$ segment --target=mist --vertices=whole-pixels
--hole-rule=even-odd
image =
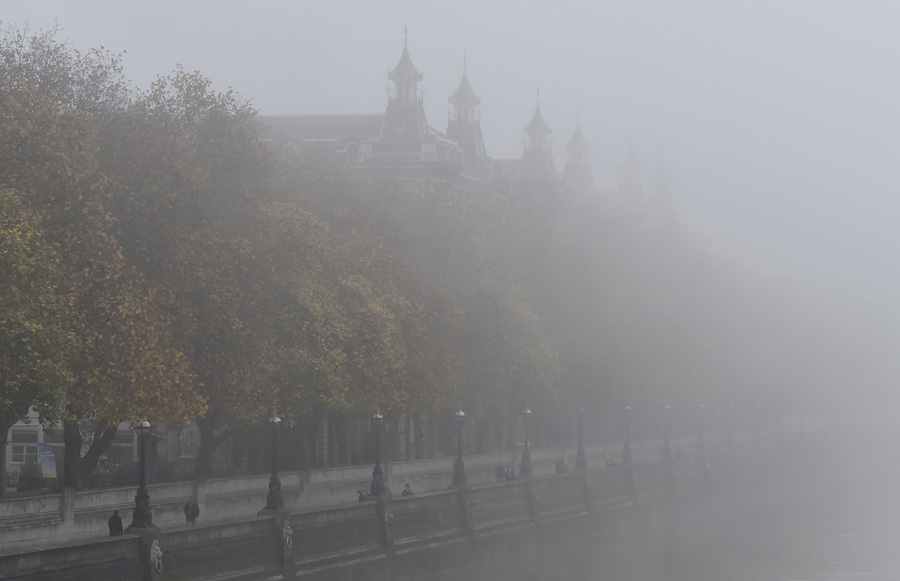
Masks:
[[[235,355],[198,361],[228,360],[228,372],[178,362],[170,384],[197,382],[197,401],[174,405],[183,419],[194,414],[212,441],[214,421],[245,428],[277,406],[306,420],[323,409],[349,423],[378,408],[412,433],[446,408],[466,407],[477,426],[467,445],[482,453],[513,447],[519,432],[505,420],[508,407],[545,409],[540,446],[570,445],[572,409],[587,408],[607,449],[621,437],[621,410],[633,408],[648,440],[658,436],[661,405],[672,405],[689,433],[703,404],[723,419],[735,406],[746,437],[754,412],[795,436],[803,422],[824,422],[815,440],[842,453],[839,415],[860,429],[880,412],[899,406],[900,284],[900,232],[895,223],[900,211],[900,81],[896,61],[900,7],[885,3],[757,2],[740,7],[714,2],[510,3],[462,1],[450,5],[215,1],[138,3],[37,1],[6,3],[0,24],[37,31],[58,28],[55,39],[84,54],[99,47],[119,57],[135,98],[110,125],[95,109],[80,142],[96,145],[96,167],[85,161],[85,180],[110,175],[109,239],[122,240],[122,250],[108,250],[149,285],[146,297],[171,297],[159,312],[174,345],[214,349],[196,337],[215,336]],[[382,114],[398,95],[388,76],[406,50],[419,73],[426,124],[447,140],[449,101],[464,75],[477,97],[485,173],[468,183],[453,171],[416,181],[379,168],[328,138],[295,138],[292,120]],[[760,503],[770,508],[768,526],[778,526],[778,503],[802,516],[813,508],[793,500],[825,476],[795,479],[787,501],[776,489],[700,524],[680,551],[698,551],[730,517],[752,515]],[[218,134],[229,147],[166,150],[163,138],[142,157],[145,135],[165,135],[161,128],[207,123],[185,103],[235,121]],[[522,131],[538,110],[549,127],[554,171],[547,181],[522,179],[523,153],[535,139]],[[566,146],[577,127],[587,142],[593,188],[573,188]],[[2,171],[0,187],[28,193],[30,171]],[[214,311],[199,299],[209,294],[229,316],[185,330]],[[425,458],[425,431],[406,442],[406,459]],[[223,397],[209,378],[241,385]],[[141,175],[190,177],[146,185]],[[197,258],[160,233],[169,227]],[[842,479],[838,494],[862,494]],[[813,500],[824,504],[830,490],[818,490]],[[841,466],[837,455],[816,468]],[[350,463],[349,444],[338,462]],[[644,538],[654,551],[663,540]]]

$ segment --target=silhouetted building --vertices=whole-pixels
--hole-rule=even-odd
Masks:
[[[350,166],[370,171],[376,175],[394,179],[453,178],[462,183],[507,184],[520,180],[557,181],[562,178],[555,171],[552,153],[551,129],[544,120],[538,103],[531,121],[526,125],[523,155],[520,159],[494,160],[487,154],[481,129],[479,105],[481,101],[470,84],[464,59],[462,77],[456,90],[449,98],[450,108],[446,134],[428,125],[421,86],[424,76],[415,66],[409,52],[408,43],[404,38],[404,47],[397,65],[387,73],[391,84],[384,114],[354,115],[261,116],[266,127],[264,136],[291,152],[318,148],[329,152]],[[585,149],[583,160],[580,171],[590,171]],[[593,179],[582,176],[580,182],[593,183]]]

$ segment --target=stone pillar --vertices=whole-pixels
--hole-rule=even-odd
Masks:
[[[59,512],[62,523],[62,533],[66,535],[75,534],[74,510],[75,508],[75,489],[71,487],[64,487],[60,499],[60,505]]]
[[[277,543],[278,548],[276,552],[278,561],[282,568],[283,575],[286,579],[296,577],[296,567],[293,556],[294,550],[293,530],[290,521],[290,512],[284,509],[276,510],[264,509],[257,512],[259,516],[269,517],[272,518],[273,528],[272,527],[273,534],[272,538],[273,542]]]
[[[471,491],[470,487],[467,485],[458,486],[458,494],[459,508],[461,512],[463,527],[467,535],[470,539],[474,537],[473,506],[470,495]]]
[[[528,512],[533,522],[537,525],[539,516],[539,498],[536,483],[534,477],[528,477],[525,484],[525,490]]]
[[[593,512],[594,508],[594,489],[592,480],[586,470],[581,472],[580,473],[580,480],[582,491],[583,501],[588,512]]]
[[[392,558],[396,555],[392,527],[394,515],[391,510],[390,503],[390,497],[376,497],[376,520],[378,528],[377,534],[380,541],[384,547],[387,555]]]
[[[163,549],[160,544],[160,529],[155,526],[144,528],[133,528],[129,527],[125,532],[129,534],[137,534],[141,540],[141,559],[144,581],[158,581],[161,577],[165,570]]]

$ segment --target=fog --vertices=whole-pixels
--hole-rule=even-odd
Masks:
[[[632,146],[647,171],[664,165],[679,216],[717,248],[767,271],[788,272],[802,280],[831,285],[852,296],[887,299],[900,290],[900,273],[886,266],[900,259],[894,218],[898,213],[896,160],[900,151],[900,80],[895,59],[900,43],[892,28],[900,13],[893,3],[797,2],[683,2],[522,3],[461,1],[449,5],[415,2],[364,3],[199,1],[146,3],[37,1],[4,3],[4,21],[47,28],[57,19],[74,46],[125,51],[128,75],[142,86],[179,63],[251,98],[262,114],[375,113],[383,111],[387,70],[395,64],[408,24],[411,56],[424,75],[425,104],[430,124],[440,129],[446,124],[447,98],[458,82],[466,53],[470,81],[482,100],[483,129],[489,155],[496,158],[517,157],[521,151],[521,129],[533,112],[536,88],[540,88],[542,112],[553,130],[558,167],[580,109],[582,130],[591,147],[598,184],[614,185],[627,148]]]
[[[671,273],[683,264],[696,266],[693,252],[654,240],[651,253],[643,247],[584,249],[583,241],[615,242],[617,233],[596,235],[577,206],[558,214],[554,232],[566,234],[544,257],[550,275],[539,278],[545,312],[558,312],[555,343],[577,354],[584,365],[564,370],[562,383],[577,387],[617,354],[622,376],[641,381],[627,396],[649,387],[681,389],[688,399],[713,393],[720,378],[746,384],[745,396],[774,376],[793,387],[809,418],[834,413],[867,386],[870,408],[896,396],[897,365],[891,349],[900,343],[895,298],[900,292],[900,231],[897,227],[900,180],[900,76],[898,71],[900,4],[836,2],[512,2],[461,0],[453,3],[403,2],[373,3],[210,0],[145,2],[4,1],[1,24],[42,30],[60,26],[59,36],[81,51],[98,46],[124,54],[125,75],[142,89],[180,65],[209,77],[217,90],[231,88],[250,99],[261,115],[378,114],[385,112],[387,76],[407,43],[412,60],[424,76],[424,103],[430,127],[445,129],[449,102],[464,69],[480,100],[481,126],[489,157],[521,158],[524,126],[531,119],[537,101],[553,133],[556,170],[564,168],[564,147],[579,120],[601,194],[617,189],[621,165],[629,149],[639,159],[645,184],[664,171],[675,216],[693,238],[702,240],[727,274],[698,287],[708,294],[696,297],[689,277],[706,274],[706,263],[684,273]],[[643,369],[643,347],[652,352],[659,328],[667,332],[659,344],[674,347],[658,369]],[[552,273],[581,274],[579,263],[614,266],[560,286]],[[623,353],[614,353],[599,337],[591,310],[607,315],[603,332],[620,341]],[[706,375],[697,373],[696,361],[722,363]],[[671,312],[646,314],[645,305],[674,305]],[[692,382],[701,374],[710,384],[694,392]],[[621,255],[640,263],[617,271]],[[654,299],[643,303],[628,283]],[[655,281],[683,283],[657,289]],[[818,335],[834,340],[805,343]]]

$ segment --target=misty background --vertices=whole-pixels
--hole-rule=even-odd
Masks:
[[[900,123],[896,114],[900,85],[895,56],[900,43],[893,30],[900,8],[892,3],[792,2],[719,3],[715,2],[606,2],[594,4],[525,2],[387,3],[314,2],[158,1],[153,3],[16,1],[3,3],[3,23],[47,29],[58,23],[74,48],[124,51],[126,74],[141,89],[179,64],[208,76],[217,90],[232,88],[252,101],[261,114],[380,113],[386,102],[387,73],[403,47],[405,24],[413,63],[424,73],[425,106],[431,126],[445,127],[449,96],[458,83],[466,54],[469,80],[481,100],[482,127],[489,156],[505,159],[522,155],[522,128],[533,112],[538,87],[542,112],[553,130],[557,170],[563,167],[563,146],[574,129],[577,110],[601,190],[615,189],[620,165],[630,147],[643,165],[645,183],[662,167],[678,218],[715,252],[761,276],[759,284],[789,288],[803,299],[858,325],[859,346],[897,340],[896,292],[900,291],[897,188]]]
[[[647,172],[663,164],[678,216],[719,249],[767,272],[789,273],[803,283],[828,286],[855,299],[888,300],[900,289],[898,229],[897,162],[900,146],[898,40],[894,29],[900,7],[890,2],[643,2],[559,3],[527,2],[385,3],[319,2],[161,1],[149,3],[36,1],[3,3],[3,21],[47,28],[56,20],[77,49],[101,45],[113,51],[126,51],[126,71],[139,87],[181,63],[188,70],[200,70],[220,88],[230,86],[253,101],[262,114],[377,113],[384,108],[387,69],[395,64],[407,24],[412,58],[425,77],[425,105],[431,125],[445,126],[447,99],[457,85],[466,53],[470,81],[482,100],[482,127],[490,156],[517,157],[521,152],[521,128],[530,118],[539,86],[543,114],[553,129],[558,167],[580,108],[583,134],[592,146],[593,164],[600,185],[614,185],[627,148],[632,147]]]

